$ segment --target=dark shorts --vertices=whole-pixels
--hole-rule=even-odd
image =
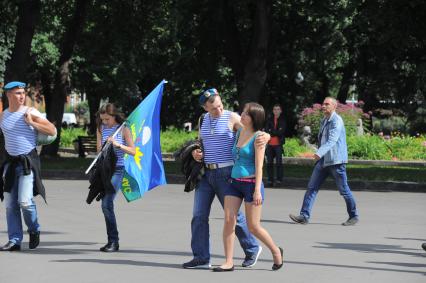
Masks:
[[[231,185],[224,193],[225,196],[234,196],[244,200],[244,201],[248,203],[253,202],[253,196],[255,185],[255,183],[251,182],[246,182],[237,180],[233,178],[230,179]],[[262,204],[264,200],[264,185],[262,181],[261,186]]]

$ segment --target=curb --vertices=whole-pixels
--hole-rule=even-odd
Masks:
[[[404,161],[382,160],[367,160],[353,159],[349,159],[348,164],[366,165],[387,166],[391,166],[414,167],[426,167],[426,160],[410,161]],[[312,165],[316,162],[311,158],[295,157],[282,157],[282,164],[303,165]],[[162,157],[164,161],[176,161],[172,153],[162,153]],[[77,156],[75,149],[65,148],[61,148],[60,151],[64,153],[71,154]],[[95,157],[93,154],[89,154],[86,158]]]
[[[402,181],[398,182],[394,181],[372,181],[354,180],[348,182],[350,187],[352,191],[360,191],[383,192],[409,192],[426,193],[426,183],[406,182]],[[284,177],[282,185],[279,187],[272,187],[275,189],[293,189],[306,190],[306,187],[310,179],[298,178]],[[172,174],[167,174],[166,177],[167,181],[172,184],[184,184],[185,179],[182,175]],[[338,190],[333,180],[326,180],[321,187],[321,190]],[[264,179],[264,183],[266,183],[266,179]]]
[[[426,193],[426,183],[407,182],[401,181],[377,181],[349,180],[349,185],[352,191],[390,192],[405,192]],[[88,176],[81,171],[69,170],[65,171],[51,170],[45,170],[41,172],[44,179],[55,180],[88,180]],[[310,179],[285,177],[283,183],[280,187],[274,187],[274,189],[294,189],[305,190]],[[169,184],[184,184],[185,182],[183,175],[173,174],[166,174],[166,179]],[[337,190],[335,183],[331,180],[326,180],[320,190]]]
[[[411,167],[426,167],[426,161],[401,161],[379,160],[367,160],[349,159],[347,164],[354,165],[354,164],[359,165],[367,165],[386,166],[390,166]],[[283,164],[304,165],[312,165],[316,162],[314,160],[309,158],[289,157],[284,157],[283,160]]]
[[[416,167],[426,167],[426,161],[422,160],[416,161],[402,161],[380,160],[369,160],[349,159],[347,164],[367,165],[388,166]],[[303,165],[312,165],[316,162],[311,158],[295,157],[282,157],[282,164]],[[169,153],[162,153],[163,160],[175,161],[173,154]]]

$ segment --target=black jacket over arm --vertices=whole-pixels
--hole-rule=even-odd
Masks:
[[[185,143],[180,150],[174,153],[175,158],[179,159],[181,162],[181,170],[185,177],[185,187],[184,191],[187,192],[194,190],[204,174],[204,162],[197,162],[192,156],[192,151],[196,149],[202,149],[202,145],[200,140],[192,140]]]
[[[91,169],[90,174],[89,183],[90,181],[89,192],[86,201],[89,205],[96,197],[97,202],[104,197],[106,193],[110,192],[114,192],[114,188],[111,182],[111,179],[114,173],[117,159],[113,146],[109,143],[107,143],[101,153],[93,168]]]
[[[34,176],[33,187],[33,196],[41,195],[46,202],[46,197],[45,188],[42,183],[41,176],[41,169],[40,160],[35,148],[30,153],[16,156],[12,156],[5,152],[6,157],[3,163],[4,164],[0,164],[0,173],[3,175],[5,165],[8,164],[7,170],[5,173],[5,177],[1,176],[0,181],[0,198],[3,202],[3,192],[8,192],[10,193],[15,180],[15,170],[18,165],[22,165],[24,170],[24,175],[28,175],[32,172]]]

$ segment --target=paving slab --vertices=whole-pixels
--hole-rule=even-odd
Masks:
[[[216,273],[206,270],[186,270],[181,268],[182,263],[191,259],[190,240],[190,226],[193,201],[193,193],[183,193],[183,185],[169,185],[160,187],[146,194],[143,199],[128,204],[120,194],[116,201],[116,212],[120,235],[120,252],[109,254],[98,252],[106,240],[105,225],[99,202],[89,205],[85,203],[88,181],[45,180],[48,197],[48,205],[36,197],[42,230],[40,247],[36,250],[28,251],[28,236],[25,235],[22,252],[0,252],[0,282],[41,282],[45,283],[90,282],[233,282],[390,282],[426,282],[426,252],[421,249],[421,243],[426,242],[426,193],[378,192],[354,191],[360,214],[360,224],[352,227],[344,227],[339,224],[347,218],[344,202],[338,192],[326,190],[319,193],[313,211],[313,216],[309,225],[292,224],[287,215],[299,211],[305,190],[267,189],[262,223],[277,243],[284,248],[285,264],[284,268],[276,272],[269,271],[272,265],[271,253],[265,248],[256,267],[247,269],[237,266],[233,273]],[[216,200],[210,213],[212,265],[220,265],[223,260],[222,230],[223,224],[223,211]],[[4,203],[0,203],[0,244],[7,243]],[[241,248],[236,244],[235,257],[236,266],[242,262],[243,256]]]

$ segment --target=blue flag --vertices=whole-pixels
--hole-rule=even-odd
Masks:
[[[165,81],[163,80],[138,106],[129,116],[126,123],[131,132],[137,153],[133,156],[126,153],[124,159],[125,167],[125,171],[121,189],[125,197],[128,202],[135,200],[142,197],[144,193],[160,185],[166,184],[165,174],[162,157],[160,142],[160,113],[163,89]]]

